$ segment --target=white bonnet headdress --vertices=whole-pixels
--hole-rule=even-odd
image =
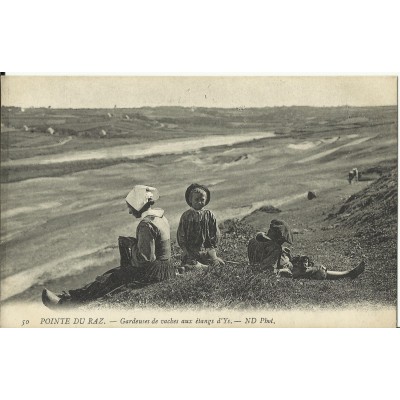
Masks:
[[[126,202],[136,210],[139,211],[150,201],[148,200],[155,202],[159,197],[159,193],[156,188],[144,185],[136,185],[129,193],[126,198]]]

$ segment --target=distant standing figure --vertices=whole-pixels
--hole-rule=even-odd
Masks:
[[[351,184],[354,177],[354,173],[353,170],[350,170],[348,174],[348,180],[349,184]]]
[[[207,263],[215,266],[224,265],[224,261],[217,256],[216,252],[220,234],[218,227],[216,218],[213,212],[204,208],[210,202],[210,192],[208,188],[202,185],[194,183],[189,186],[185,193],[185,199],[190,208],[182,214],[177,232],[177,241],[183,252],[182,257],[181,272],[185,272],[192,269],[205,267]]]
[[[353,178],[355,182],[358,182],[359,178],[359,173],[357,168],[353,168]]]

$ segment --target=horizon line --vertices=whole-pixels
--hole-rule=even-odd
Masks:
[[[303,108],[363,108],[390,107],[397,107],[399,104],[379,105],[352,105],[344,104],[342,105],[324,105],[320,106],[314,105],[285,105],[263,106],[250,106],[252,107],[240,106],[227,107],[221,106],[193,106],[171,105],[137,106],[107,107],[63,107],[43,106],[27,106],[5,105],[1,105],[1,108],[10,108],[33,109],[64,109],[69,110],[92,109],[110,110],[119,109],[132,109],[155,108],[169,108],[206,109],[232,109],[239,110],[254,109],[277,108],[290,108],[294,107]]]

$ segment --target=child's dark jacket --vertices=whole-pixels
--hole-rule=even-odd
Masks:
[[[217,247],[220,234],[217,224],[216,218],[212,211],[204,209],[200,210],[195,210],[191,208],[182,214],[178,228],[177,235],[177,240],[180,247],[185,248],[190,253],[197,253],[206,249],[213,249]]]

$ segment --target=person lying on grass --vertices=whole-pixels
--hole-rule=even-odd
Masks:
[[[119,267],[112,269],[97,277],[95,281],[79,289],[71,290],[60,295],[57,295],[45,288],[42,293],[42,301],[46,306],[51,307],[85,302],[99,298],[125,284],[130,284],[134,283],[139,287],[144,285],[169,279],[175,276],[175,269],[171,262],[170,226],[164,214],[164,210],[157,208],[150,208],[160,196],[156,188],[137,184],[126,197],[126,201],[129,212],[134,218],[140,220],[136,232],[136,238],[130,237],[119,237],[119,247],[121,258],[121,262]]]
[[[356,267],[351,270],[341,271],[336,271],[328,270],[322,265],[314,264],[308,256],[302,256],[292,257],[289,248],[283,246],[284,243],[293,244],[293,237],[290,229],[286,222],[282,220],[274,220],[271,221],[268,233],[262,232],[257,233],[255,238],[251,239],[248,244],[248,256],[250,264],[260,264],[264,270],[272,270],[280,277],[300,278],[321,280],[330,279],[330,280],[348,278],[355,278],[363,272],[365,268],[364,260]]]
[[[214,266],[224,265],[224,261],[218,257],[216,251],[220,234],[217,224],[216,218],[213,212],[204,208],[210,202],[210,192],[208,188],[202,185],[194,183],[189,186],[185,193],[185,199],[190,208],[182,214],[177,232],[177,240],[179,245],[182,250],[182,261],[181,266],[178,270],[182,273],[192,269],[205,267],[208,263]]]

